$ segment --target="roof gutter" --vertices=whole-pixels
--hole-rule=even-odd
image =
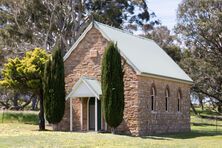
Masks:
[[[156,78],[159,79],[163,79],[176,82],[184,83],[189,85],[193,85],[195,83],[192,81],[179,79],[165,76],[154,74],[147,73],[143,72],[136,74],[138,75],[148,77]]]

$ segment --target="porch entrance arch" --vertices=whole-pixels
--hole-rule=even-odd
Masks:
[[[66,100],[70,99],[70,131],[74,130],[73,129],[73,106],[72,101],[73,99],[83,98],[88,98],[87,103],[87,130],[90,130],[97,131],[101,129],[102,122],[101,105],[100,96],[102,93],[100,84],[96,79],[87,77],[81,77],[73,87],[71,91],[66,98]],[[81,126],[81,131],[83,128],[83,103],[82,99],[81,100],[81,104],[80,108],[81,108],[80,118]],[[105,129],[107,126],[105,122],[105,124]]]

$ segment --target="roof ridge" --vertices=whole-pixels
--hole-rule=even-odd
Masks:
[[[138,38],[150,41],[155,42],[154,40],[141,36],[136,35],[125,30],[110,26],[106,24],[96,21],[94,21],[94,22],[105,26],[118,31],[123,32],[121,33],[126,33],[127,34],[135,37]]]

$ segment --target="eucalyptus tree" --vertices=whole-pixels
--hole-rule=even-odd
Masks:
[[[195,83],[193,89],[193,90],[201,95],[212,99],[218,106],[218,110],[221,111],[222,101],[222,38],[222,2],[217,0],[198,0],[200,1],[192,0],[183,0],[179,6],[177,15],[178,21],[176,28],[177,33],[180,34],[187,48],[190,49],[190,56],[189,56],[181,61],[181,64],[186,71],[193,79]]]
[[[154,27],[152,30],[147,33],[146,32],[146,37],[155,41],[161,48],[165,50],[168,55],[176,62],[179,63],[182,57],[182,52],[180,48],[180,41],[178,39],[177,35],[171,33],[169,29],[165,26],[157,26],[159,27]]]
[[[2,47],[3,48],[14,50],[25,49],[27,50],[36,47],[44,48],[49,50],[53,49],[58,38],[62,37],[63,42],[66,50],[72,45],[84,29],[86,20],[92,17],[96,20],[119,28],[132,29],[132,28],[137,29],[137,27],[149,29],[158,21],[151,19],[153,15],[148,12],[148,7],[146,1],[142,0],[135,0],[131,1],[125,0],[114,0],[110,1],[98,0],[0,0],[0,36],[3,42]]]

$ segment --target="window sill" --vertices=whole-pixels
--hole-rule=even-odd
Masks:
[[[157,114],[157,111],[151,111],[152,114]]]
[[[179,115],[183,113],[181,111],[177,111],[177,115],[178,113]]]

